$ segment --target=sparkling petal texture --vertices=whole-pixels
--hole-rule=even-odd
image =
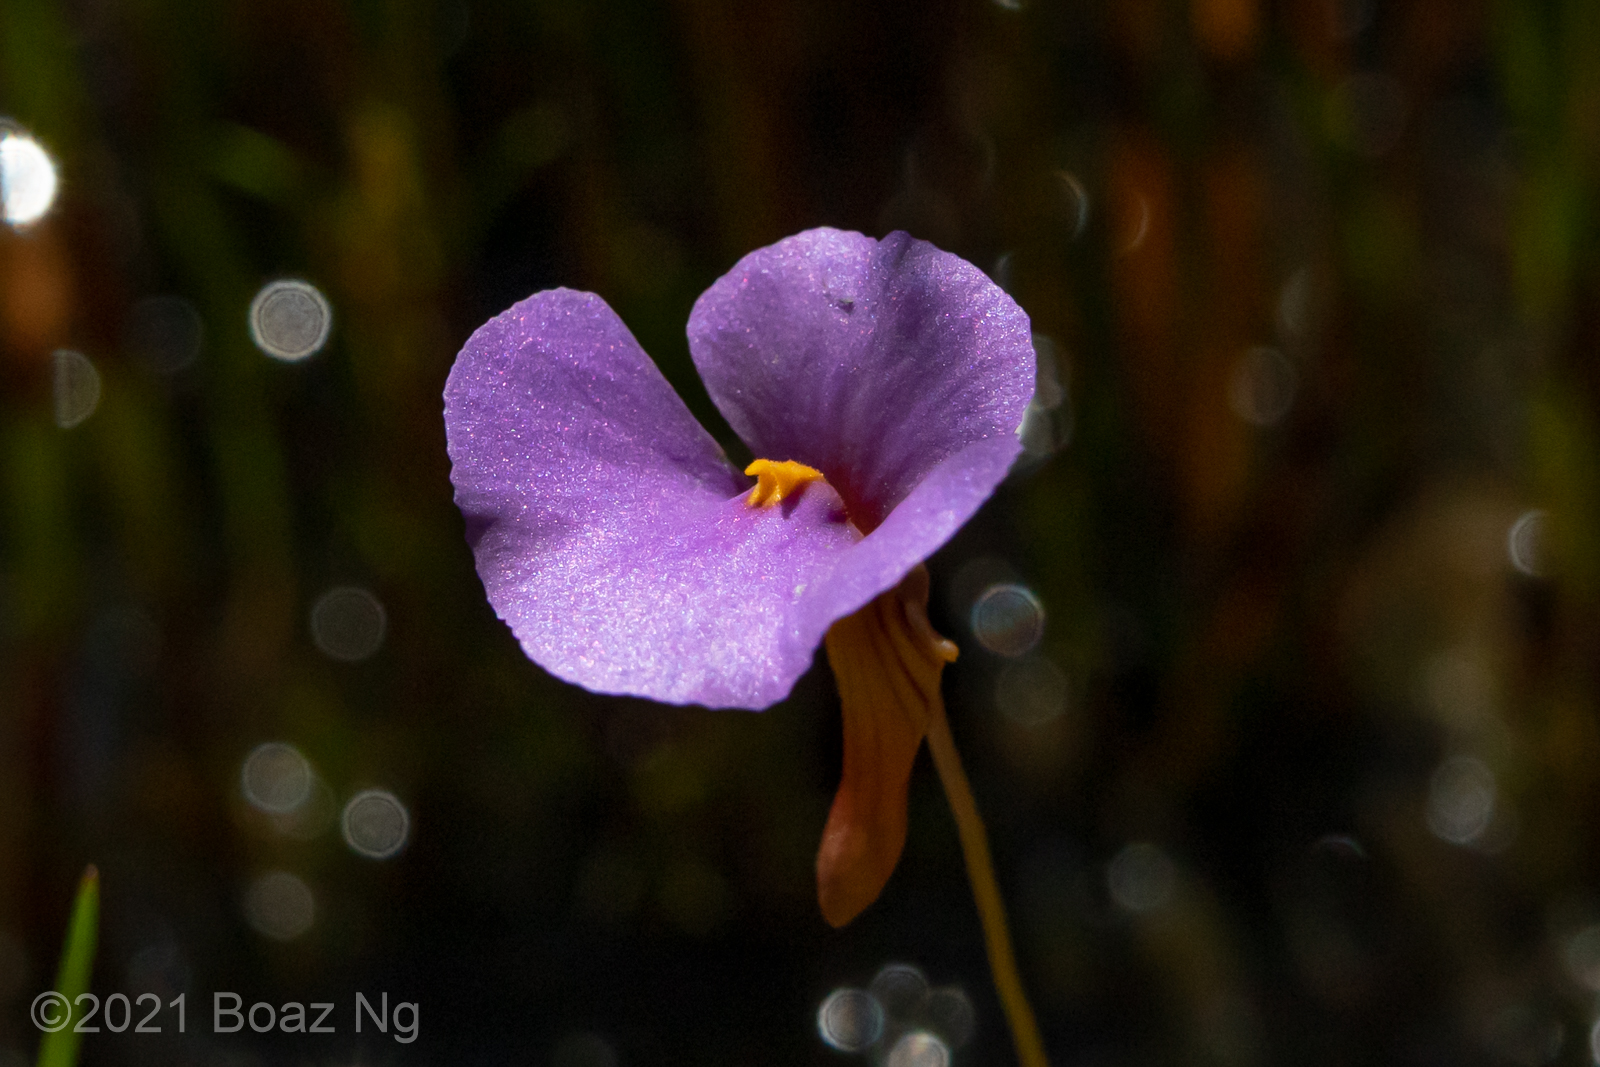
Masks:
[[[783,698],[806,669],[829,626],[889,588],[952,535],[994,490],[1020,448],[1014,434],[1031,391],[1033,358],[1026,316],[972,266],[901,234],[880,243],[857,234],[815,230],[748,257],[700,300],[690,324],[691,345],[719,403],[762,457],[807,461],[829,475],[769,508],[747,505],[749,485],[700,427],[613,311],[596,295],[559,289],[536,294],[482,326],[462,349],[445,388],[446,427],[456,496],[490,601],[532,659],[559,677],[597,691],[720,707],[764,708]],[[757,350],[741,329],[792,369],[750,363]],[[747,417],[753,397],[775,406],[769,419]],[[810,451],[785,452],[783,433],[813,442]],[[848,313],[823,298],[843,292],[856,303]],[[740,391],[734,373],[747,375],[752,388]],[[769,255],[765,272],[749,265]]]
[[[900,232],[878,241],[857,233],[815,228],[749,254],[701,296],[691,313],[688,330],[692,354],[713,399],[732,427],[760,457],[795,460],[821,470],[843,497],[857,526],[870,531],[906,498],[929,471],[977,440],[1014,435],[1033,392],[1035,363],[1028,318],[1011,298],[968,262]]]
[[[613,312],[595,295],[558,290],[537,294],[481,327],[466,344],[445,386],[446,421],[453,480],[489,599],[531,658],[560,677],[595,690],[717,706],[765,706],[782,697],[811,661],[816,638],[797,642],[785,612],[805,591],[806,578],[860,536],[844,521],[837,496],[818,484],[785,507],[752,509],[742,501],[749,484],[728,463]]]

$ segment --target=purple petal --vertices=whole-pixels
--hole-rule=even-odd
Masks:
[[[835,557],[828,580],[812,585],[812,595],[799,604],[796,625],[801,633],[814,633],[818,643],[832,622],[857,610],[880,593],[896,586],[917,563],[921,562],[947,541],[992,494],[994,486],[1004,478],[1021,447],[1011,435],[971,443],[928,473],[875,531]]]
[[[817,468],[842,495],[857,526],[871,531],[935,468],[977,441],[1014,436],[1034,388],[1034,356],[1027,317],[1012,299],[967,262],[899,232],[879,242],[857,233],[817,228],[749,254],[701,296],[691,315],[688,329],[691,351],[715,403],[756,455],[775,460],[793,459]],[[955,523],[959,527],[1005,473],[1003,467]]]
[[[532,658],[554,674],[593,690],[644,696],[668,702],[760,708],[781,699],[809,665],[826,624],[815,610],[801,610],[859,539],[834,492],[818,483],[776,508],[750,508],[743,499],[750,483],[731,468],[612,311],[594,295],[560,290],[535,295],[483,326],[466,344],[445,386],[446,424],[453,479],[489,600]]]
[[[687,409],[614,312],[595,294],[558,289],[536,294],[486,323],[467,341],[445,385],[446,427],[458,503],[466,514],[502,517],[508,503],[521,511],[534,507],[569,525],[589,525],[615,515],[654,508],[659,500],[699,491],[725,499],[748,485]]]

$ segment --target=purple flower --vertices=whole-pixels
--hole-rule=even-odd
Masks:
[[[905,789],[944,664],[955,652],[925,625],[926,577],[919,565],[987,500],[1019,451],[1017,432],[1034,386],[1034,358],[1027,315],[974,266],[900,232],[879,242],[856,233],[816,228],[749,254],[699,298],[687,324],[691,354],[716,406],[759,459],[745,473],[761,475],[755,490],[693,417],[612,310],[596,295],[560,289],[538,293],[488,322],[465,344],[445,387],[445,413],[453,482],[489,600],[535,663],[585,688],[672,703],[762,709],[786,697],[826,634],[845,705],[845,779],[818,858],[824,912],[844,922],[881,890],[905,840]],[[910,631],[899,608],[828,632],[915,573],[923,577],[908,595]],[[904,675],[923,696],[894,711],[895,648],[912,649]]]
[[[756,455],[813,467],[827,479],[769,508],[747,503],[751,486],[691,415],[614,312],[596,295],[561,289],[539,292],[486,323],[466,343],[447,381],[445,413],[453,481],[489,599],[535,663],[590,690],[714,707],[765,708],[787,695],[830,625],[894,585],[957,530],[993,491],[1019,450],[1016,432],[1033,389],[1034,361],[1027,316],[974,266],[900,232],[879,242],[856,233],[817,228],[749,254],[699,298],[688,321],[690,349],[714,403]]]

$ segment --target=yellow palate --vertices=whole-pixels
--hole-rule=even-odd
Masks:
[[[748,476],[755,476],[759,480],[746,500],[751,507],[770,506],[778,503],[799,487],[810,482],[824,480],[824,475],[820,471],[792,460],[777,462],[766,459],[756,459],[743,472]]]

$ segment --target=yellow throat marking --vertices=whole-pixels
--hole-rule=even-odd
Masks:
[[[746,499],[751,507],[769,506],[777,504],[798,488],[810,482],[824,480],[824,475],[820,471],[792,460],[777,462],[765,459],[756,459],[743,471],[748,476],[755,476],[759,480]]]

